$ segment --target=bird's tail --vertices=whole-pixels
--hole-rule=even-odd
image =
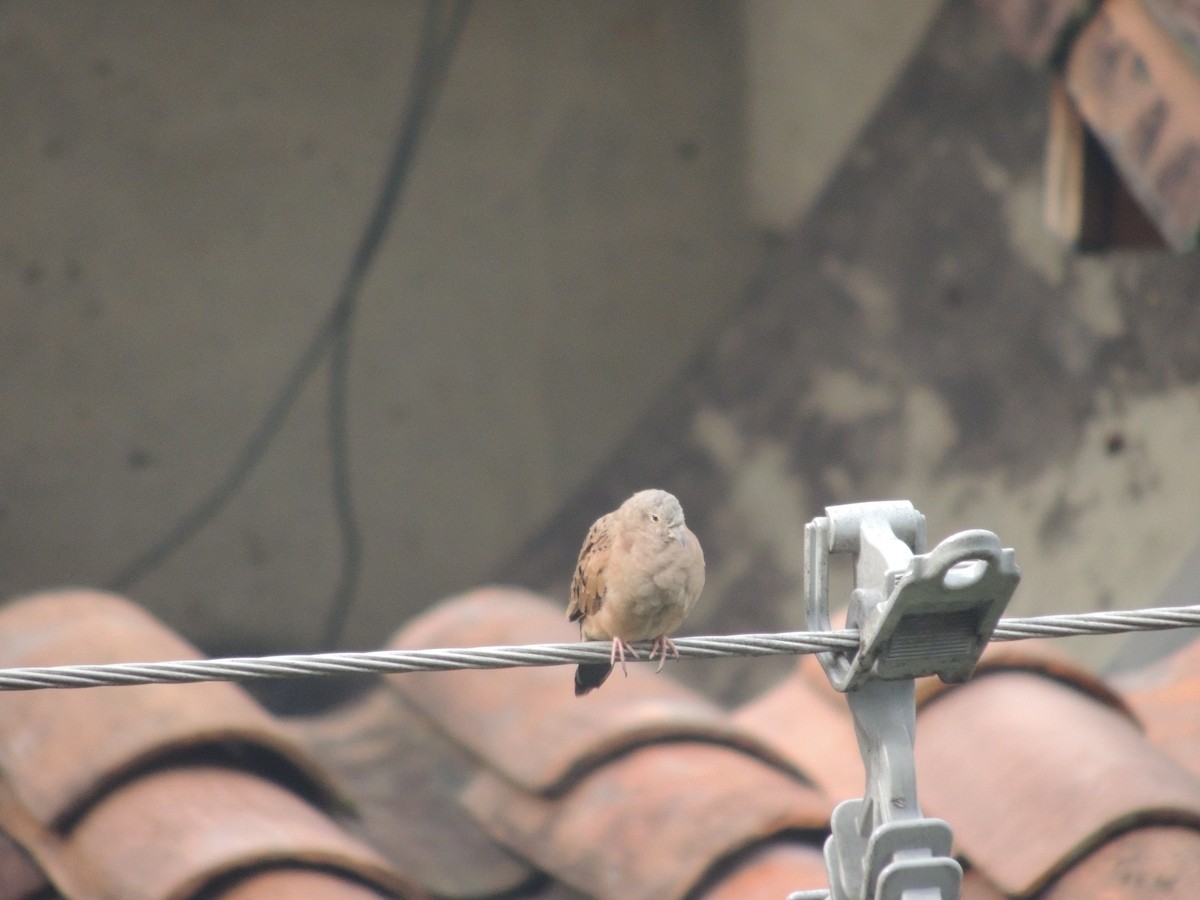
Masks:
[[[603,684],[613,670],[613,665],[608,663],[581,664],[577,667],[575,675],[574,690],[576,696],[582,696]]]

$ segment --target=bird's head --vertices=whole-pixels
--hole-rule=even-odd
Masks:
[[[673,540],[683,544],[686,539],[685,519],[682,508],[677,498],[668,492],[656,489],[638,491],[621,506],[622,515],[637,529],[656,536],[664,542]]]

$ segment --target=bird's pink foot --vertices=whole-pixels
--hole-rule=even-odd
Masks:
[[[660,661],[655,673],[661,672],[669,655],[676,659],[680,658],[678,649],[672,640],[664,634],[654,639],[649,656],[649,661],[653,662],[656,653],[660,656]]]
[[[627,677],[627,672],[625,655],[627,651],[634,660],[639,659],[638,652],[628,642],[618,637],[614,637],[612,643],[612,649],[610,655],[610,664],[614,665],[619,661],[622,667],[623,672]]]

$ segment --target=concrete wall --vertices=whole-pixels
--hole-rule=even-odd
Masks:
[[[588,478],[737,304],[763,261],[765,225],[781,227],[801,214],[918,39],[934,0],[892,8],[884,21],[872,3],[492,2],[475,4],[397,218],[366,285],[354,327],[350,401],[351,464],[366,552],[347,643],[376,646],[397,623],[435,598],[490,577]],[[0,590],[7,595],[59,583],[105,584],[209,492],[233,463],[331,302],[374,197],[402,109],[423,7],[418,3],[258,2],[251,4],[51,1],[0,4],[0,290],[6,312],[0,366]],[[327,477],[324,372],[314,378],[248,483],[200,534],[132,587],[132,594],[206,648],[310,646],[319,634],[340,561]]]

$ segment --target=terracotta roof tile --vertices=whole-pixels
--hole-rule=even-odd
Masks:
[[[575,698],[568,671],[560,667],[394,676],[387,681],[416,709],[472,753],[479,768],[461,795],[462,804],[495,840],[575,890],[596,897],[679,897],[703,884],[732,897],[728,878],[740,884],[775,878],[792,890],[824,883],[820,851],[832,806],[778,753],[714,705],[666,676],[655,676],[648,666],[632,666],[628,679],[618,677],[588,698]],[[560,606],[523,591],[492,587],[443,602],[398,633],[394,647],[466,646],[579,640]]]
[[[1167,881],[1188,870],[1154,869],[1176,858],[1167,853],[1138,860],[1128,858],[1129,848],[1142,848],[1145,842],[1123,837],[1124,852],[1108,848],[1113,835],[1166,822],[1200,823],[1200,784],[1159,752],[1140,734],[1134,711],[1149,719],[1151,730],[1187,757],[1200,730],[1194,713],[1200,690],[1200,644],[1139,679],[1142,690],[1125,698],[1046,642],[1023,642],[990,645],[970,683],[951,687],[933,679],[919,680],[917,748],[920,799],[924,813],[951,821],[958,849],[968,864],[967,884],[981,896],[1026,895],[1070,868],[1061,884],[1096,883],[1114,875],[1112,860]],[[829,684],[814,656],[799,661],[791,676],[735,712],[734,719],[785,754],[837,800],[862,795],[864,776],[847,704]],[[1175,843],[1185,843],[1198,833],[1183,828]],[[1196,692],[1188,713],[1178,710]],[[1097,792],[1096,783],[1116,785]]]
[[[1083,897],[1098,900],[1194,900],[1200,882],[1200,834],[1188,828],[1161,826],[1143,828],[1116,836],[1091,853],[1084,864],[1072,867],[1039,894],[1039,900],[1078,900]]]
[[[633,665],[627,678],[613,677],[604,690],[576,699],[568,670],[561,667],[535,667],[488,671],[467,671],[389,676],[390,683],[413,705],[472,752],[525,789],[541,793],[560,792],[599,763],[634,747],[659,740],[688,738],[740,747],[779,767],[789,768],[788,759],[730,720],[718,707],[668,676],[656,676],[649,667]],[[566,622],[564,608],[528,592],[507,588],[486,588],[444,601],[397,632],[390,645],[402,649],[546,642],[571,642],[579,640],[578,629]]]
[[[212,900],[311,900],[376,900],[388,896],[366,885],[355,882],[332,872],[308,868],[273,868],[246,874],[227,888],[211,893]]]
[[[349,886],[326,897],[422,896],[416,884],[400,876],[378,853],[344,831],[313,802],[337,808],[333,778],[287,727],[271,717],[234,684],[213,683],[6,693],[0,706],[0,832],[0,862],[9,891],[23,879],[32,889],[50,882],[69,897],[191,897],[204,886],[231,890],[238,875],[267,866],[281,869],[322,866]],[[75,590],[30,597],[0,609],[0,666],[196,658],[196,651],[132,603],[108,594]]]
[[[1009,671],[1036,674],[1064,685],[1132,719],[1134,715],[1128,704],[1118,691],[1079,664],[1049,640],[1026,640],[991,644],[986,648],[972,676],[976,679],[988,674]],[[917,681],[917,705],[924,705],[946,691],[957,689],[958,685],[948,685],[936,678],[924,678]]]
[[[0,705],[0,768],[26,807],[43,822],[54,826],[69,821],[111,784],[159,759],[205,746],[252,745],[291,773],[290,779],[323,804],[333,804],[334,787],[323,770],[300,744],[241,689],[228,682],[7,693]],[[196,650],[134,604],[116,596],[94,591],[76,590],[31,596],[0,608],[0,667],[201,658]]]
[[[771,837],[790,832],[807,832],[814,854],[823,836],[831,806],[825,798],[787,775],[736,749],[687,742],[655,745],[636,749],[595,769],[562,796],[550,799],[523,791],[491,772],[484,772],[465,790],[463,802],[496,838],[562,880],[599,898],[681,898],[723,859]]]
[[[832,687],[815,656],[801,657],[792,675],[732,713],[733,720],[784,755],[828,795],[839,800],[862,795],[865,776],[849,711],[844,696]],[[1132,715],[1120,695],[1045,641],[990,644],[976,668],[976,679],[987,672],[1020,671],[1035,673],[1068,685],[1127,715]],[[920,706],[954,687],[934,678],[918,679],[916,697]]]
[[[798,772],[835,799],[862,795],[863,774],[848,708],[810,656],[776,687],[729,716],[640,665],[592,703],[577,701],[559,668],[392,678],[393,685],[478,759],[481,770],[463,795],[463,803],[497,840],[568,883],[601,896],[731,895],[755,885],[814,887],[825,882],[813,829],[823,828],[829,802],[809,792],[774,808],[767,798],[807,789]],[[1123,697],[1045,642],[990,646],[971,683],[950,687],[930,678],[919,684],[918,758],[923,809],[951,821],[967,870],[963,897],[983,900],[1028,894],[1059,878],[1059,885],[1118,876],[1111,862],[1163,879],[1171,854],[1126,858],[1142,841],[1132,836],[1165,822],[1200,822],[1200,785],[1144,740]],[[489,588],[443,604],[401,632],[396,645],[429,647],[574,640],[557,607],[523,592]],[[735,784],[741,766],[770,787],[746,809],[721,799],[722,785]],[[671,766],[686,770],[694,754],[709,755],[693,788]],[[807,834],[806,840],[778,845],[769,838],[791,828]],[[712,808],[743,810],[744,821],[710,814]],[[1121,782],[1115,790],[1095,791],[1095,778]],[[779,814],[805,809],[801,822],[784,823]],[[635,796],[647,814],[627,820]],[[656,853],[638,852],[652,834]],[[1194,832],[1182,828],[1175,842],[1185,844]],[[705,822],[693,835],[687,825]],[[755,792],[739,786],[743,798]]]
[[[952,823],[959,849],[998,886],[1013,894],[1024,895],[1041,887],[1057,873],[1113,835],[1133,827],[1166,822],[1200,824],[1200,783],[1146,742],[1130,719],[1055,681],[1029,674],[1012,672],[984,675],[928,704],[919,715],[917,747],[918,775],[923,809]]]
[[[0,832],[0,900],[31,900],[31,898],[46,898],[50,885],[45,875],[26,851],[7,834]]]
[[[982,874],[965,864],[964,873],[960,896],[960,900],[1007,900],[1008,895],[1002,892],[988,881]]]
[[[751,848],[728,861],[709,876],[709,881],[695,893],[709,900],[744,900],[748,898],[784,898],[792,891],[828,887],[823,854],[819,844],[811,845],[774,841]]]
[[[811,667],[816,662],[814,657],[805,657],[810,663],[800,662],[795,673],[733,713],[734,721],[763,740],[773,742],[778,752],[788,754],[795,766],[805,772],[827,795],[837,800],[862,796],[865,777],[852,722],[845,700],[823,677],[813,674]]]
[[[45,828],[17,804],[11,792],[0,793],[0,819],[65,894],[72,897],[120,897],[124,900],[186,898],[213,882],[245,868],[273,864],[321,866],[342,871],[401,896],[417,896],[421,892],[395,873],[380,856],[336,827],[329,819],[287,790],[248,773],[218,767],[190,766],[163,769],[135,778],[103,797],[65,835]]]
[[[43,872],[68,895],[132,897],[212,896],[244,900],[272,896],[364,898],[390,892],[416,896],[418,882],[444,897],[520,896],[553,900],[583,897],[758,897],[824,885],[823,843],[833,802],[863,793],[863,776],[848,708],[810,657],[777,686],[731,715],[642,664],[585,699],[576,698],[564,667],[394,676],[351,706],[281,725],[230,684],[8,694],[0,717],[0,899],[32,897],[45,886]],[[922,809],[951,823],[966,870],[963,900],[995,900],[1007,896],[1130,898],[1192,897],[1200,870],[1200,781],[1197,774],[1200,643],[1121,683],[1126,699],[1046,645],[994,644],[971,682],[951,688],[932,681],[919,684],[917,758]],[[26,600],[0,611],[0,665],[196,656],[195,651],[125,600],[91,592],[69,592]],[[525,592],[493,587],[445,602],[397,633],[396,646],[458,646],[576,640],[559,607]],[[340,826],[292,790],[201,749],[227,738],[265,747],[320,798],[347,797],[352,811]],[[26,758],[30,752],[50,762],[49,772]],[[95,753],[77,754],[81,732]],[[1130,708],[1146,722],[1148,742]]]
[[[397,692],[382,686],[349,707],[291,724],[334,773],[353,806],[355,816],[345,824],[379,848],[396,866],[439,896],[456,898],[494,896],[528,890],[544,877],[534,866],[498,845],[458,802],[460,790],[475,774],[479,766],[462,748],[435,729],[425,717],[408,707]]]
[[[1148,739],[1195,775],[1200,776],[1200,639],[1196,639],[1158,663],[1140,670],[1124,674],[1114,681],[1125,690],[1125,698],[1144,725]]]

